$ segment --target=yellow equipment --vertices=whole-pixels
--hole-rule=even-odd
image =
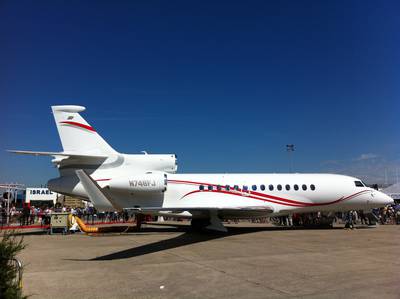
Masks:
[[[90,227],[85,224],[80,218],[71,214],[69,216],[69,223],[71,227],[76,222],[79,228],[79,229],[85,233],[99,233],[120,232],[126,232],[131,231],[135,229],[135,227],[131,226],[114,226],[94,227]]]

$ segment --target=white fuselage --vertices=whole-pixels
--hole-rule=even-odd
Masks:
[[[17,150],[12,151],[18,154],[41,155],[54,157],[53,161],[60,173],[60,177],[49,181],[48,186],[51,190],[62,194],[76,196],[90,200],[99,211],[109,211],[125,209],[132,210],[139,214],[192,216],[192,227],[197,228],[201,227],[221,231],[226,231],[221,222],[225,218],[242,218],[281,215],[319,211],[342,211],[360,209],[366,210],[392,203],[392,199],[386,195],[365,186],[359,179],[347,176],[327,174],[177,174],[176,154],[154,155],[132,155],[117,153],[80,114],[86,107],[71,105],[51,106],[63,149],[61,152],[25,151]]]
[[[129,189],[128,184],[130,177],[143,173],[150,168],[147,160],[142,162],[145,168],[141,169],[139,161],[148,159],[157,160],[157,166],[161,158],[165,159],[169,157],[153,155],[120,155],[105,161],[101,166],[85,168],[102,189],[112,185],[113,180],[126,181],[126,188],[115,190],[111,188],[108,192],[115,202],[122,208],[164,207],[185,208],[221,208],[265,207],[273,210],[271,216],[296,213],[303,213],[317,211],[340,211],[360,209],[369,210],[392,202],[391,198],[382,193],[363,185],[356,186],[356,181],[362,183],[359,179],[349,176],[330,174],[301,174],[297,173],[289,174],[185,174],[165,173],[167,179],[166,190],[162,192],[136,192]],[[65,194],[88,198],[85,190],[73,171],[75,166],[60,169],[61,177],[49,181],[49,186],[52,190]],[[162,164],[159,168],[151,167],[152,171],[161,172],[166,165]],[[174,160],[175,156],[171,155],[169,158]]]

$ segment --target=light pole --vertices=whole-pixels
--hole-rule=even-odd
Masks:
[[[293,172],[293,159],[292,155],[293,157],[294,148],[294,144],[287,144],[286,147],[287,153],[288,151],[289,158],[290,172]]]

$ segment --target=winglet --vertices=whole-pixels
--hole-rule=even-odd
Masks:
[[[101,211],[111,211],[120,210],[120,207],[113,202],[105,193],[95,181],[82,169],[79,169],[75,171],[90,200],[96,208]]]

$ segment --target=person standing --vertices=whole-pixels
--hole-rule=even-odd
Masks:
[[[346,214],[346,220],[345,229],[354,229],[353,216],[353,211],[348,211]]]

